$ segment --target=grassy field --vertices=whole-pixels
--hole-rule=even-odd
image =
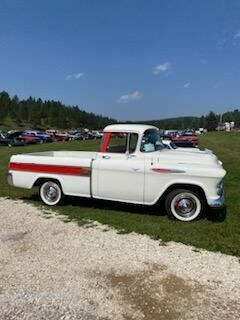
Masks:
[[[234,133],[209,133],[201,137],[201,148],[206,147],[212,149],[223,162],[227,173],[225,180],[226,201],[227,205],[226,209],[218,210],[209,210],[205,218],[195,222],[189,223],[168,220],[163,210],[158,207],[147,207],[115,203],[111,202],[77,198],[68,198],[67,203],[63,206],[54,208],[61,214],[66,215],[66,221],[76,220],[79,224],[84,224],[88,219],[98,221],[104,224],[115,227],[121,233],[134,231],[141,234],[146,234],[155,239],[161,239],[160,245],[171,240],[214,251],[220,251],[224,253],[240,256],[240,198],[239,194],[240,164],[240,134]],[[31,146],[11,148],[0,146],[0,196],[26,200],[38,205],[40,204],[37,195],[37,190],[30,191],[11,187],[7,185],[6,181],[7,165],[11,154],[33,152],[37,151],[64,150],[98,150],[99,146],[99,141],[74,141],[76,142],[62,143],[64,142]]]

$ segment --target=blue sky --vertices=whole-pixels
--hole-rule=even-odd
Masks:
[[[226,0],[104,0],[44,0],[40,1],[24,0],[0,0],[0,91],[5,90],[22,98],[33,96],[45,99],[56,99],[68,104],[77,105],[86,110],[124,120],[138,120],[157,119],[169,117],[206,114],[210,110],[221,112],[240,106],[240,1]]]

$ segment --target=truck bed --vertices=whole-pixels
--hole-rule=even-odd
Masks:
[[[24,154],[17,155],[13,155],[11,159],[11,162],[29,163],[46,164],[52,164],[73,165],[81,165],[85,164],[87,167],[89,163],[90,165],[91,160],[95,159],[97,155],[97,153],[96,152],[74,151],[51,151],[47,152],[43,152]]]
[[[34,156],[47,157],[66,158],[89,158],[93,159],[95,158],[97,153],[96,152],[80,151],[50,151],[46,152],[39,152],[33,153],[23,154],[23,156]]]
[[[13,179],[14,186],[31,189],[39,178],[51,178],[56,179],[61,182],[62,187],[65,194],[70,195],[84,196],[89,197],[91,193],[91,184],[92,162],[97,156],[97,152],[71,151],[52,151],[48,152],[44,152],[14,155],[11,158],[9,166],[9,172],[14,172]]]

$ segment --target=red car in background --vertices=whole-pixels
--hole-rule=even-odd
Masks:
[[[52,140],[57,142],[60,141],[69,141],[70,138],[69,138],[68,134],[64,133],[54,133],[52,136]]]
[[[19,132],[19,136],[18,137],[23,140],[24,140],[26,144],[34,144],[41,143],[41,140],[35,136],[34,135],[28,134],[24,132]]]
[[[175,136],[174,139],[174,141],[188,141],[190,142],[195,146],[199,145],[199,137],[197,135],[193,134],[184,134],[183,132],[183,134],[179,136]]]

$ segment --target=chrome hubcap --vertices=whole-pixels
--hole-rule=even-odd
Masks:
[[[50,184],[46,184],[44,187],[43,192],[44,196],[48,202],[54,202],[58,199],[59,195],[59,191],[57,187],[54,185]]]
[[[197,206],[195,199],[189,196],[184,195],[180,195],[175,201],[174,207],[177,214],[183,217],[190,217],[195,214]]]

